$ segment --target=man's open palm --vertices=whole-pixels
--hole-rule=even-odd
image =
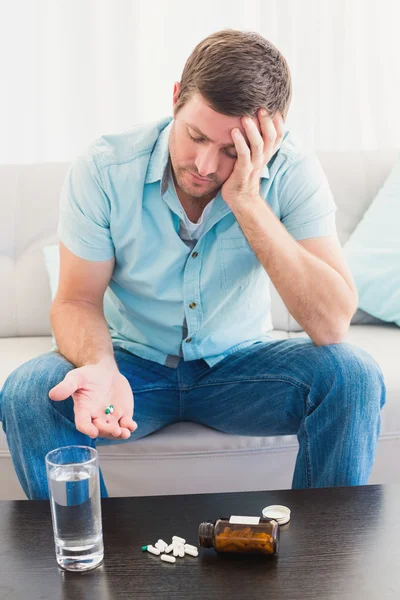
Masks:
[[[60,401],[72,396],[74,404],[75,423],[77,430],[93,438],[99,437],[111,439],[128,439],[133,431],[137,429],[137,424],[132,420],[134,403],[133,394],[128,380],[115,368],[105,368],[102,364],[84,366],[71,370],[60,383],[50,390],[49,395],[51,400]],[[114,413],[105,414],[105,410],[108,405],[113,405]]]

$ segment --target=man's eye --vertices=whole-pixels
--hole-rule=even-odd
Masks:
[[[188,134],[190,138],[190,139],[196,143],[200,143],[206,140],[203,139],[205,138],[197,138],[193,137],[189,132]],[[237,157],[238,156],[230,154],[227,150],[225,152],[227,156],[231,158],[232,159],[237,159]]]
[[[190,137],[192,141],[196,142],[198,142],[196,143],[201,142],[205,140],[202,138],[194,138],[189,132],[189,137]]]

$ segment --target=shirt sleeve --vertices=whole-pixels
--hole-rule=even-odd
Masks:
[[[282,175],[279,198],[281,209],[281,221],[292,236],[297,240],[336,234],[336,222],[335,218],[336,206],[328,181],[320,163],[315,154],[311,154],[303,157],[288,168]]]
[[[73,253],[79,257],[87,260],[98,261],[108,260],[114,256],[114,246],[110,231],[110,201],[101,182],[99,172],[93,158],[90,154],[82,154],[71,163],[62,187],[60,199],[60,211],[57,234],[61,242]]]

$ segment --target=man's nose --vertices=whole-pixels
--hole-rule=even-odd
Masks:
[[[199,176],[204,177],[208,177],[212,174],[216,173],[218,168],[218,153],[210,150],[206,150],[198,154],[195,164],[198,172]]]

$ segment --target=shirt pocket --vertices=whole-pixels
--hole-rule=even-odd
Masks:
[[[261,269],[263,268],[250,245],[244,237],[238,238],[223,238],[218,240],[220,275],[220,280],[222,289],[228,289],[245,287],[255,280]]]

